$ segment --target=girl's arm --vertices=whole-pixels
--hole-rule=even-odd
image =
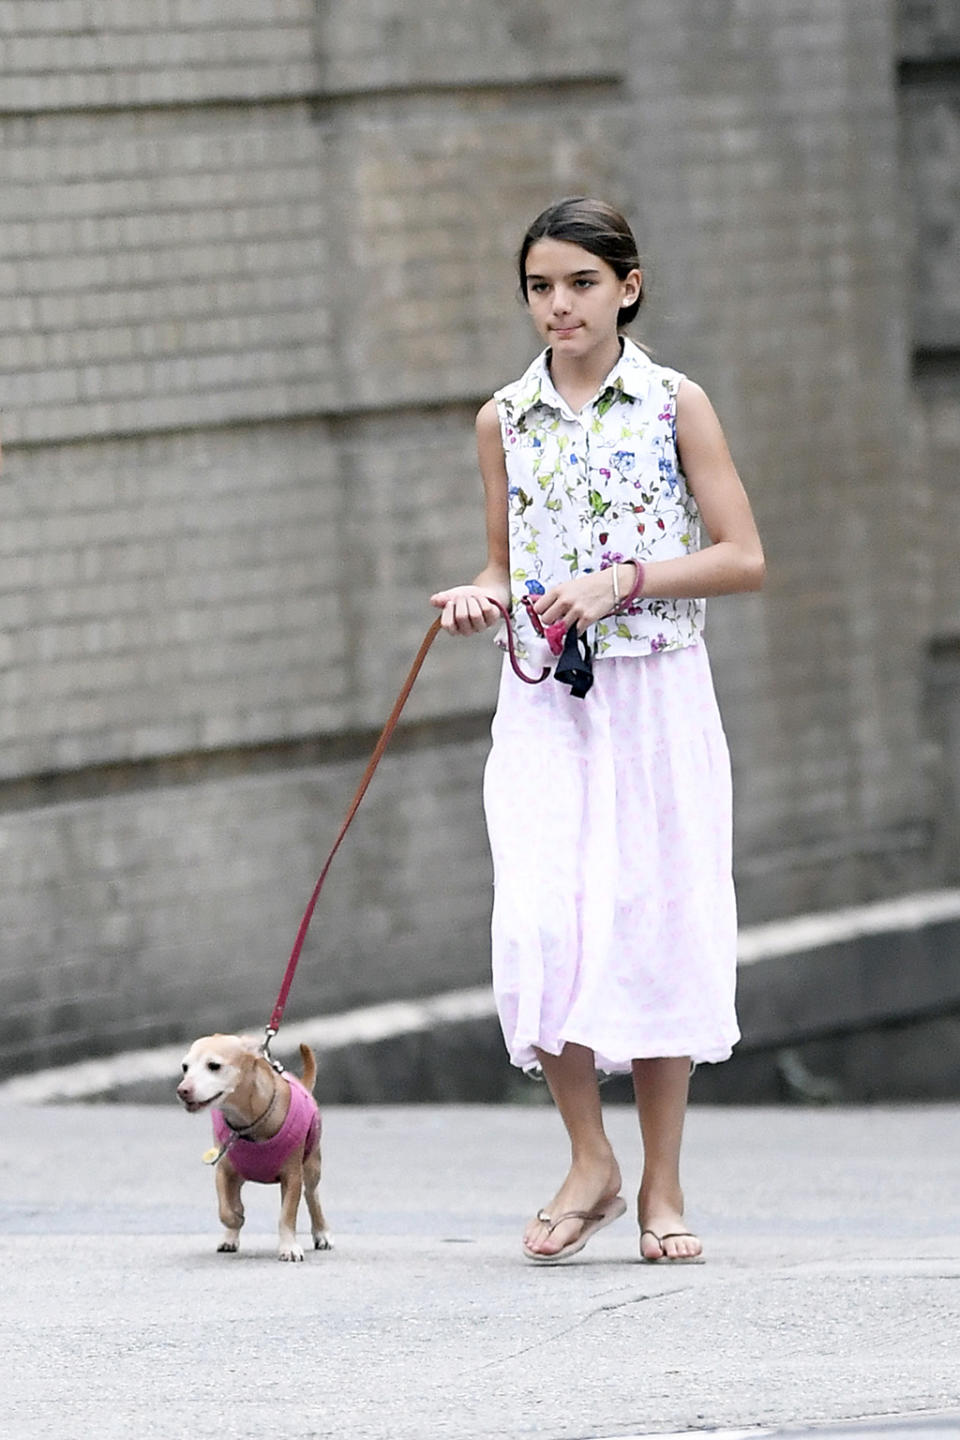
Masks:
[[[701,387],[684,378],[677,394],[677,446],[680,463],[712,544],[693,554],[667,560],[644,562],[643,598],[694,598],[761,589],[765,573],[763,550],[746,493],[734,464],[716,413]],[[605,570],[573,579],[551,589],[536,601],[536,609],[546,625],[561,620],[576,622],[581,632],[611,611],[612,580]],[[634,566],[623,563],[618,569],[619,593],[628,594],[635,580]]]
[[[496,403],[491,399],[479,411],[476,423],[478,459],[485,495],[487,562],[472,584],[448,588],[431,596],[431,604],[442,610],[441,625],[451,634],[471,634],[481,632],[502,619],[500,611],[490,603],[488,597],[496,598],[507,608],[510,603],[508,522],[508,482]]]
[[[766,571],[761,542],[747,497],[713,406],[700,386],[684,378],[677,394],[677,446],[680,463],[712,544],[690,556],[646,564],[642,596],[649,598],[692,598],[761,589]],[[633,566],[623,572],[628,584],[632,582]]]

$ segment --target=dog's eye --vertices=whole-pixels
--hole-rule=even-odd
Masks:
[[[183,1062],[181,1066],[182,1073],[186,1074],[188,1069],[187,1063]]]
[[[218,1072],[222,1068],[220,1062],[212,1061],[207,1061],[207,1069],[213,1072]]]

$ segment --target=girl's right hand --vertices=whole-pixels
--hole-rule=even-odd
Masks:
[[[467,635],[480,633],[503,619],[501,612],[491,601],[485,590],[475,585],[460,585],[436,593],[430,597],[430,604],[442,610],[441,627],[450,634]]]

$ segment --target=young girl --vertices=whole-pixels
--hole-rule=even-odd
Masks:
[[[621,1172],[604,1128],[596,1072],[632,1071],[645,1159],[637,1206],[642,1260],[696,1261],[702,1244],[684,1223],[679,1161],[691,1063],[726,1060],[739,1036],[735,1013],[736,918],[731,873],[730,770],[702,635],[705,596],[758,589],[764,578],[763,553],[749,504],[712,406],[697,384],[654,362],[620,333],[641,307],[642,277],[634,236],[622,215],[602,202],[576,197],[549,207],[529,227],[519,255],[519,286],[545,348],[520,379],[499,391],[477,415],[478,452],[486,499],[487,563],[475,580],[432,595],[449,634],[473,635],[501,622],[500,605],[510,610],[520,666],[534,678],[568,638],[560,673],[530,686],[505,662],[484,783],[484,802],[494,866],[493,983],[505,1040],[514,1065],[541,1068],[570,1137],[571,1168],[553,1197],[525,1228],[523,1253],[536,1262],[557,1262],[579,1252],[593,1233],[624,1213]],[[579,635],[588,647],[575,661],[572,689],[569,661]],[[699,549],[700,520],[712,543]]]

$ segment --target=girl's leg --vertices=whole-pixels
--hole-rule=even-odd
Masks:
[[[543,1210],[554,1218],[568,1211],[593,1211],[600,1202],[619,1193],[621,1182],[620,1170],[603,1126],[602,1112],[593,1051],[585,1047],[567,1043],[558,1057],[537,1050],[539,1062],[570,1139],[571,1167],[557,1194]],[[524,1233],[524,1245],[541,1255],[554,1254],[578,1236],[584,1222],[578,1219],[566,1220],[549,1234],[547,1226],[534,1218]]]
[[[680,1236],[665,1240],[662,1248],[653,1236],[675,1235],[687,1229],[683,1219],[683,1195],[680,1184],[679,1161],[689,1084],[690,1062],[688,1057],[634,1059],[632,1067],[634,1087],[644,1148],[644,1168],[638,1199],[638,1216],[641,1229],[655,1232],[641,1236],[641,1254],[647,1259],[692,1257],[701,1254],[702,1244],[696,1236]]]

